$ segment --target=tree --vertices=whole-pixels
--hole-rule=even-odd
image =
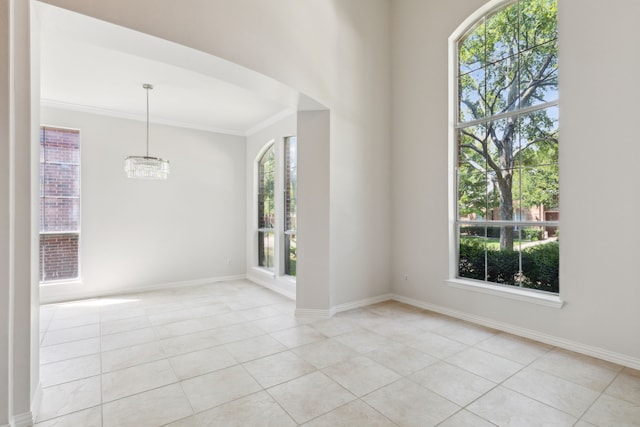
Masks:
[[[541,190],[545,181],[552,192],[555,181],[555,198],[557,204],[557,108],[552,103],[557,100],[557,6],[555,0],[520,0],[490,15],[459,42],[458,119],[459,201],[465,207],[458,212],[480,212],[489,216],[497,207],[500,220],[514,221],[514,207],[522,207],[524,203],[548,203],[554,196]],[[514,237],[514,226],[502,226],[500,230],[500,250],[513,251]],[[486,188],[484,201],[478,196],[482,186]]]

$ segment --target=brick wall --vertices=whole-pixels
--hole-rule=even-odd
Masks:
[[[80,222],[80,168],[79,131],[75,130],[46,127],[42,127],[40,133],[40,229],[41,233],[40,240],[40,281],[69,279],[78,277],[78,247]]]

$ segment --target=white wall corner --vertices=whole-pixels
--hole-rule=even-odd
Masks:
[[[22,413],[23,414],[14,415],[11,422],[10,427],[32,427],[34,422],[34,417],[32,412]]]
[[[637,358],[589,345],[543,333],[529,329],[520,327],[479,316],[471,315],[466,313],[395,294],[391,294],[391,299],[400,302],[452,317],[526,338],[582,354],[590,356],[635,369],[640,370],[640,358]]]
[[[333,308],[334,313],[337,313],[359,308],[383,302],[393,299],[393,294],[384,294],[379,296],[368,298],[352,302],[338,305]]]
[[[31,404],[31,413],[34,420],[37,418],[42,399],[42,384],[38,383],[35,390]]]
[[[295,317],[309,317],[324,318],[328,318],[332,317],[335,313],[335,311],[330,309],[312,309],[296,308],[295,313]]]

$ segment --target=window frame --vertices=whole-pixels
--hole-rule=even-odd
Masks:
[[[560,296],[562,291],[555,293],[486,281],[486,271],[484,281],[459,277],[459,262],[460,226],[469,225],[482,227],[507,225],[512,226],[548,226],[559,227],[559,221],[517,221],[461,220],[459,215],[458,148],[458,133],[461,129],[510,117],[518,117],[528,113],[559,105],[558,99],[551,101],[484,118],[463,122],[459,121],[459,42],[471,34],[491,15],[518,2],[518,0],[492,0],[465,19],[449,38],[448,45],[449,70],[448,77],[449,106],[448,115],[448,165],[449,173],[448,186],[449,260],[449,278],[445,283],[452,287],[557,308],[561,308],[564,304]]]
[[[80,283],[82,282],[82,264],[81,260],[82,252],[82,157],[81,129],[73,128],[53,125],[41,124],[39,128],[40,132],[46,132],[46,129],[68,131],[77,133],[78,143],[77,183],[78,193],[77,199],[78,201],[78,209],[77,230],[43,231],[41,227],[42,219],[40,216],[42,213],[42,208],[39,209],[39,224],[38,228],[39,244],[39,253],[41,249],[41,237],[58,235],[62,236],[71,235],[77,236],[76,268],[77,272],[76,277],[51,280],[39,280],[39,285],[44,286]],[[44,195],[40,183],[38,200],[39,206]],[[39,258],[39,272],[43,268],[42,264],[43,260]],[[48,162],[39,162],[39,169]],[[41,144],[38,145],[40,150]]]

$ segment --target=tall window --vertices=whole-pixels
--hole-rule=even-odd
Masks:
[[[284,247],[284,271],[286,275],[295,276],[297,259],[296,252],[297,203],[297,137],[287,137],[284,143]]]
[[[274,258],[275,236],[274,230],[275,220],[275,145],[271,145],[262,156],[258,162],[258,265],[265,268],[273,270],[274,266]]]
[[[40,133],[40,243],[39,247],[40,263],[40,282],[47,282],[77,279],[79,275],[80,195],[80,146],[79,131],[75,130],[46,127],[42,127]]]
[[[559,271],[558,99],[557,5],[555,0],[520,0],[509,2],[478,20],[457,42],[455,122],[457,201],[456,205],[457,277],[541,290],[555,293],[559,292]]]

